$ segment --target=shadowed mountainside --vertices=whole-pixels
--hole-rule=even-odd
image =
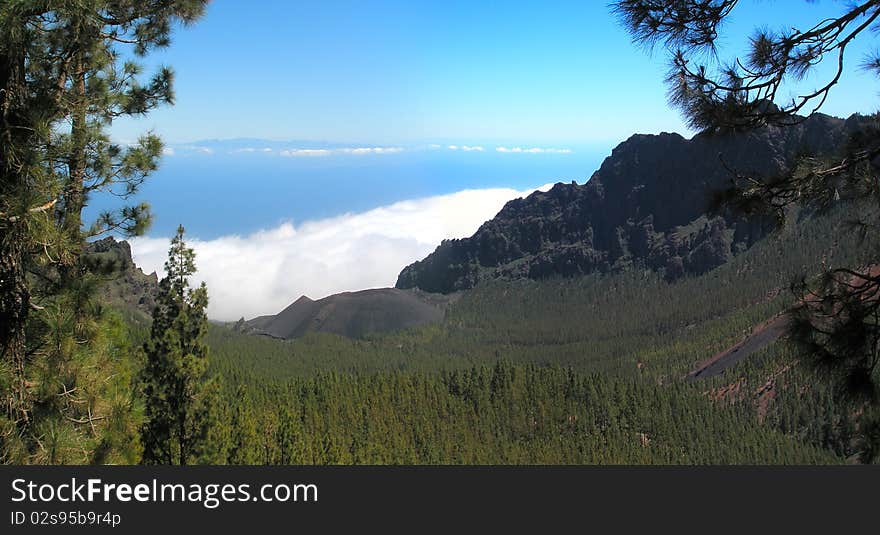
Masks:
[[[699,134],[688,140],[677,134],[635,135],[617,146],[585,185],[557,183],[552,189],[508,202],[496,217],[482,225],[471,238],[444,241],[431,255],[404,268],[395,287],[445,293],[471,288],[485,279],[535,279],[614,271],[638,264],[663,272],[669,280],[683,275],[704,273],[722,264],[768,234],[774,223],[768,219],[746,218],[732,213],[709,213],[711,197],[730,183],[731,171],[770,178],[790,171],[800,156],[834,153],[863,119],[856,114],[846,121],[817,113],[796,126],[782,128],[770,127],[748,132],[710,132]]]

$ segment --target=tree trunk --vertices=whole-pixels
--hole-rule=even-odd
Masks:
[[[22,231],[20,222],[0,226],[0,357],[11,364],[14,375],[13,389],[4,400],[6,413],[14,421],[24,424],[28,423],[28,390],[25,375],[26,343],[25,328],[30,307],[30,297],[25,278],[23,263]]]
[[[88,138],[86,87],[86,77],[82,54],[78,52],[75,62],[74,73],[74,109],[71,120],[71,152],[68,158],[68,180],[65,186],[62,221],[63,228],[70,240],[71,248],[61,266],[62,283],[65,287],[77,277],[76,270],[82,250],[82,212],[84,205],[84,185],[86,170],[86,154]]]
[[[23,219],[21,197],[27,190],[25,161],[29,131],[25,113],[24,53],[14,53],[15,47],[9,47],[6,54],[0,57],[0,181],[0,211],[6,215],[0,219],[0,359],[10,363],[14,376],[12,391],[3,397],[4,412],[14,421],[24,426],[29,420],[28,390],[25,376],[26,342],[25,328],[30,308],[30,296],[26,279],[25,260],[26,228]]]
[[[65,227],[69,232],[77,234],[81,231],[81,213],[84,201],[85,157],[87,138],[87,127],[85,74],[81,54],[77,60],[76,71],[74,85],[74,93],[76,101],[71,130],[72,151],[69,158],[69,172],[65,203]]]

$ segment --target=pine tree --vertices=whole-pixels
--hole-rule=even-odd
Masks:
[[[205,431],[204,439],[195,445],[193,452],[196,461],[200,464],[214,465],[227,464],[232,441],[231,415],[233,410],[230,404],[237,403],[237,399],[228,399],[228,396],[224,396],[222,377],[214,377],[205,385],[203,406],[207,408],[204,412],[206,419],[204,423]]]
[[[141,68],[135,61],[122,61],[122,49],[129,48],[137,57],[168,44],[173,23],[195,21],[203,11],[206,0],[64,0],[55,2],[14,0],[0,3],[0,379],[2,406],[0,417],[0,460],[7,462],[112,462],[117,453],[128,459],[134,452],[113,451],[130,440],[102,436],[131,426],[119,419],[135,410],[129,395],[107,387],[124,374],[127,358],[106,334],[112,320],[93,299],[96,284],[95,267],[83,256],[86,239],[111,231],[129,235],[142,234],[150,220],[146,204],[134,204],[104,214],[90,225],[82,220],[83,207],[90,196],[110,193],[128,200],[157,165],[163,148],[159,138],[149,133],[131,147],[112,142],[106,130],[117,117],[139,116],[173,99],[171,71],[163,68],[144,84],[139,79]]]
[[[181,225],[172,241],[165,267],[166,276],[160,281],[160,289],[154,313],[150,340],[144,346],[146,361],[141,374],[141,383],[145,401],[145,420],[141,432],[144,447],[143,462],[149,464],[189,464],[193,462],[208,432],[211,384],[207,376],[208,348],[203,341],[208,325],[205,309],[208,303],[207,289],[204,283],[194,289],[190,288],[188,279],[196,272],[194,251],[184,243],[184,229]]]
[[[257,429],[255,412],[247,390],[243,385],[239,385],[236,391],[236,400],[231,410],[230,428],[230,443],[227,460],[228,464],[241,465],[254,465],[259,464],[260,460],[259,434]]]

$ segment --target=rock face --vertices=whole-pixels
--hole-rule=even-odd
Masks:
[[[860,120],[856,115],[846,121],[817,113],[796,126],[781,128],[769,127],[745,133],[702,133],[689,140],[677,134],[634,135],[616,147],[586,184],[557,184],[550,190],[511,201],[470,238],[444,241],[430,256],[403,269],[395,287],[445,293],[471,288],[482,280],[492,278],[540,278],[612,271],[637,264],[664,272],[671,280],[687,273],[699,274],[715,268],[766,235],[773,228],[770,220],[747,220],[734,214],[712,215],[708,211],[712,194],[730,184],[731,170],[770,178],[787,172],[803,154],[825,154],[837,151]]]
[[[333,333],[352,338],[360,338],[370,333],[392,331],[443,320],[446,305],[451,301],[451,297],[424,294],[418,291],[384,288],[337,294],[318,300],[303,296],[276,315],[259,317],[237,325],[236,329],[252,334],[260,334],[283,339],[297,338],[311,332]]]
[[[147,318],[151,315],[155,306],[155,299],[159,289],[157,273],[146,274],[134,264],[129,243],[125,241],[118,241],[111,236],[87,244],[84,259],[91,270],[101,274],[107,281],[100,286],[99,294],[104,302],[131,310]]]

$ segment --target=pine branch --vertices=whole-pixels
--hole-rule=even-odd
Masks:
[[[53,199],[53,200],[39,206],[31,208],[27,210],[27,214],[33,214],[45,212],[53,208],[57,203],[59,199]],[[15,215],[11,216],[7,216],[4,212],[0,212],[0,217],[10,222],[15,222],[19,220],[20,216]]]

